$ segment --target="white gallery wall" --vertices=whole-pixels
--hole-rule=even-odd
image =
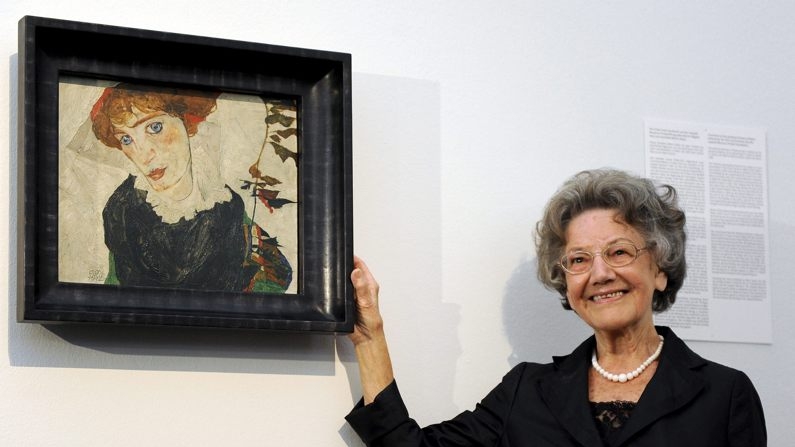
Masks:
[[[0,346],[0,446],[194,446],[198,445],[361,446],[343,418],[360,395],[356,365],[346,336],[161,329],[47,327],[16,323],[16,209],[17,93],[17,21],[29,15],[351,53],[353,62],[354,237],[356,252],[368,262],[382,286],[382,306],[397,376],[411,413],[422,424],[440,421],[472,407],[519,360],[549,361],[551,355],[568,353],[589,331],[535,280],[532,230],[547,198],[565,178],[582,169],[609,166],[644,172],[643,119],[651,118],[767,128],[773,344],[691,343],[702,356],[743,369],[756,384],[766,409],[771,447],[790,445],[795,433],[790,414],[795,391],[795,274],[795,174],[795,4],[791,2],[594,1],[305,1],[228,0],[223,2],[76,0],[65,2],[29,0],[0,2],[0,180],[0,258],[8,264],[0,278],[0,333],[7,334]]]

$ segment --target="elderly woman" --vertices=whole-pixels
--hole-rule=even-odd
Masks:
[[[475,408],[445,422],[421,428],[409,417],[394,380],[378,304],[378,284],[364,263],[357,259],[351,276],[360,310],[359,325],[351,336],[359,362],[363,399],[346,418],[368,446],[469,446],[766,446],[766,430],[761,402],[749,378],[742,372],[705,359],[690,350],[668,327],[654,327],[652,313],[666,311],[674,302],[685,276],[685,215],[678,207],[675,189],[666,185],[658,187],[649,180],[614,170],[583,171],[566,182],[550,200],[536,229],[539,280],[560,294],[563,307],[574,311],[595,333],[567,356],[553,358],[553,363],[519,363]]]

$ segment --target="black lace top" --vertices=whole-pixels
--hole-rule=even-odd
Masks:
[[[591,410],[596,422],[597,428],[603,441],[612,433],[619,431],[627,421],[636,405],[636,402],[624,401],[612,401],[608,402],[590,402]]]

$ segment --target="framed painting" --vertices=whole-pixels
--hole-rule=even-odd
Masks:
[[[354,322],[352,288],[347,277],[352,267],[351,98],[351,59],[349,54],[287,47],[26,16],[19,23],[18,249],[19,270],[18,321],[40,323],[76,323],[189,326],[298,331],[351,332]]]

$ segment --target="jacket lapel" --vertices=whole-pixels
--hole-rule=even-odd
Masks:
[[[656,372],[644,391],[638,403],[626,425],[609,439],[611,445],[620,446],[636,434],[665,415],[677,410],[695,398],[705,386],[703,378],[692,369],[704,364],[705,360],[690,350],[670,329],[663,327],[657,327],[658,332],[665,337],[665,343]]]
[[[540,394],[550,411],[564,429],[583,446],[591,447],[602,445],[601,441],[588,405],[588,370],[590,363],[590,356],[594,343],[594,338],[590,337],[568,356],[558,357],[553,357],[556,373],[539,381]]]

